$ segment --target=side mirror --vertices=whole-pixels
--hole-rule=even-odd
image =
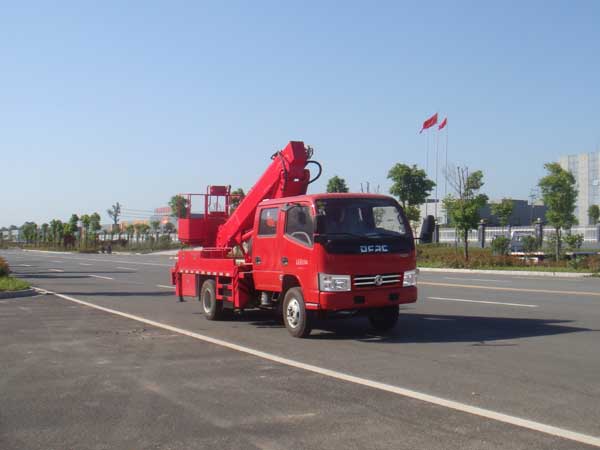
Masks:
[[[435,228],[435,217],[429,214],[424,220],[421,229],[419,238],[421,243],[432,243],[433,239],[433,235]]]

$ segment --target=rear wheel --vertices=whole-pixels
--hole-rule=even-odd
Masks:
[[[205,281],[202,285],[199,299],[201,303],[204,314],[208,320],[220,320],[223,315],[223,302],[216,299],[216,285],[215,280],[210,279]]]
[[[297,287],[292,287],[286,293],[284,299],[282,311],[284,323],[289,333],[294,337],[303,338],[308,336],[311,331],[311,318],[305,307],[305,304],[301,288]]]
[[[399,317],[399,306],[392,306],[388,307],[374,309],[370,312],[368,317],[371,325],[374,328],[378,331],[384,332],[393,329],[396,325],[398,321]]]

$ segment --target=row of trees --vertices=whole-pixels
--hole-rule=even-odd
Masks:
[[[74,213],[66,223],[58,219],[53,219],[48,223],[44,223],[40,225],[34,222],[25,222],[20,228],[21,234],[26,243],[31,244],[37,244],[73,246],[77,240],[84,245],[91,241],[95,241],[98,233],[101,229],[100,220],[100,215],[96,212],[89,214],[85,214],[80,217]]]
[[[152,221],[148,224],[144,223],[129,224],[122,230],[115,228],[111,230],[102,230],[100,224],[100,217],[98,213],[79,216],[73,214],[67,223],[56,219],[38,226],[35,222],[25,222],[20,228],[21,235],[27,244],[54,246],[73,247],[77,245],[85,247],[96,244],[100,235],[104,240],[117,238],[119,239],[124,235],[129,242],[134,240],[137,244],[142,239],[152,237],[158,240],[161,230],[161,225],[159,221]],[[175,232],[175,226],[169,222],[162,227],[162,231],[169,233]]]

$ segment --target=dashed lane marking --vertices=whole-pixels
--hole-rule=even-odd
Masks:
[[[422,281],[418,284],[426,286],[452,287],[456,288],[477,289],[489,290],[504,291],[519,292],[540,293],[558,295],[588,296],[593,296],[600,297],[600,292],[578,291],[549,290],[541,289],[519,288],[515,288],[491,286],[472,285],[464,284],[441,283],[437,282],[426,282]]]
[[[37,289],[41,292],[52,294],[60,298],[112,314],[123,317],[176,333],[190,337],[274,362],[332,378],[422,401],[461,412],[524,428],[540,432],[557,437],[594,446],[600,447],[600,437],[585,434],[519,417],[506,414],[483,408],[388,384],[301,362],[207,336],[124,312],[104,307],[65,295],[49,291]]]
[[[114,280],[114,278],[103,276],[90,274],[87,276],[101,279],[110,280]]]
[[[482,278],[473,279],[462,277],[444,277],[444,279],[449,280],[461,281],[486,282],[510,283],[513,280],[506,280],[486,279],[480,279]]]
[[[455,298],[433,297],[427,297],[431,300],[448,301],[460,302],[473,303],[477,303],[497,305],[514,306],[521,307],[536,308],[540,305],[525,304],[515,303],[502,302],[486,301],[479,300],[459,299]]]
[[[163,285],[159,284],[157,285],[156,286],[156,287],[168,289],[175,289],[175,286]]]

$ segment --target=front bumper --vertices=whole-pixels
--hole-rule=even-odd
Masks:
[[[364,289],[356,290],[345,292],[319,292],[319,309],[334,311],[382,307],[401,304],[412,303],[417,302],[417,286],[399,287]]]

